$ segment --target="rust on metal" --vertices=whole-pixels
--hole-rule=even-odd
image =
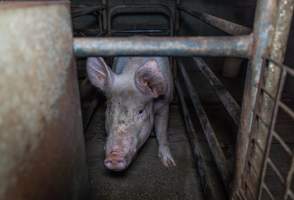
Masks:
[[[0,199],[82,199],[87,185],[87,170],[85,160],[85,153],[82,130],[80,106],[75,67],[72,48],[72,37],[69,2],[1,2],[0,7],[0,55],[0,67],[1,71],[0,78],[0,158]]]
[[[114,37],[92,38],[74,38],[74,49],[75,55],[80,57],[95,56],[147,56],[197,56],[201,55],[212,56],[224,56],[247,57],[251,55],[252,39],[251,35],[244,36],[231,36],[209,37]]]
[[[280,97],[283,89],[283,86],[287,72],[290,74],[289,70],[284,66],[281,67],[279,63],[283,63],[290,29],[293,14],[294,2],[293,0],[281,0],[279,3],[277,20],[275,32],[273,38],[273,44],[269,53],[270,61],[267,67],[265,75],[265,82],[263,90],[269,93],[269,95],[262,95],[261,99],[262,103],[260,108],[261,116],[265,121],[265,122],[270,124],[269,130],[265,132],[256,134],[258,140],[261,134],[267,135],[267,140],[264,144],[265,153],[264,157],[263,162],[260,166],[261,172],[261,177],[259,189],[259,199],[261,199],[262,191],[262,185],[264,181],[269,157],[269,153],[271,146],[273,136],[274,124],[277,117],[277,111],[279,107],[283,109],[294,119],[294,115],[292,111],[280,101]],[[287,184],[287,191],[290,187],[290,184]],[[275,100],[274,104],[272,103],[273,99]],[[285,194],[285,199],[287,198],[287,194]]]
[[[250,138],[250,133],[252,128],[253,116],[253,112],[256,100],[257,94],[257,86],[259,85],[262,66],[263,64],[263,56],[269,53],[269,51],[273,38],[274,28],[277,11],[278,1],[276,0],[271,1],[263,0],[259,0],[257,4],[255,15],[255,20],[253,34],[252,53],[250,65],[248,66],[246,76],[244,92],[242,106],[240,125],[237,137],[236,147],[235,166],[235,173],[234,177],[232,193],[232,197],[236,196],[239,191],[240,193],[243,172],[244,172],[246,160]]]
[[[200,12],[193,10],[191,10],[182,6],[179,6],[178,9],[190,15],[195,17],[201,21],[218,29],[228,34],[233,35],[246,35],[251,33],[252,32],[250,28],[243,26],[227,20],[202,12]]]

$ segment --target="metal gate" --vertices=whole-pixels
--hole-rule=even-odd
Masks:
[[[197,135],[191,123],[191,118],[181,94],[183,86],[187,89],[192,102],[202,126],[214,161],[226,191],[230,193],[231,199],[294,199],[294,195],[291,188],[294,169],[294,161],[292,149],[288,146],[284,138],[275,130],[275,126],[279,109],[283,110],[293,119],[294,115],[292,110],[280,100],[281,95],[286,76],[294,76],[293,70],[283,64],[284,57],[294,4],[293,0],[258,0],[256,10],[254,26],[252,32],[248,28],[205,13],[201,13],[182,7],[179,0],[176,3],[176,18],[179,17],[179,12],[185,12],[233,36],[189,37],[138,37],[130,38],[122,37],[74,38],[73,43],[74,54],[79,57],[100,56],[226,56],[246,58],[251,61],[247,69],[245,88],[243,97],[242,108],[236,103],[230,94],[212,72],[204,61],[200,58],[195,57],[194,60],[203,75],[207,78],[233,120],[239,127],[236,144],[236,150],[235,169],[230,169],[215,133],[209,124],[209,120],[201,106],[197,93],[193,87],[183,65],[178,63],[180,74],[184,81],[183,85],[176,79],[176,88],[179,95],[185,120],[196,159],[200,161],[205,160],[205,154],[198,148]],[[273,141],[277,142],[284,149],[284,154],[292,158],[286,177],[280,171],[273,160],[270,153]],[[276,193],[267,185],[266,178],[270,168],[281,182],[281,193]],[[99,20],[105,33],[107,29],[107,10],[105,6],[107,1],[103,1],[103,6],[98,8],[102,11]],[[210,190],[211,195],[216,199],[220,199],[219,190],[215,188],[209,177],[203,175]],[[208,173],[212,172],[204,162],[199,164]],[[65,2],[62,6],[67,5],[68,13],[70,10],[69,3]],[[30,5],[22,4],[25,10]],[[234,178],[231,178],[232,173]]]

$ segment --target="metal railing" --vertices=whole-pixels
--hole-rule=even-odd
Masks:
[[[270,141],[264,138],[270,138],[272,134],[280,142],[282,146],[287,147],[286,143],[272,131],[259,130],[253,129],[257,122],[260,127],[263,122],[260,120],[255,121],[256,117],[266,115],[270,116],[275,115],[275,110],[279,107],[289,112],[292,117],[293,112],[288,109],[284,104],[277,102],[274,106],[267,103],[269,99],[263,99],[264,107],[260,113],[255,113],[256,103],[259,98],[259,90],[272,95],[272,97],[278,98],[278,96],[273,95],[278,88],[279,82],[277,78],[279,73],[275,71],[267,74],[267,84],[272,86],[265,86],[266,90],[258,89],[261,82],[262,71],[264,60],[264,56],[270,55],[271,59],[270,69],[274,69],[275,65],[280,65],[283,61],[293,9],[293,0],[258,0],[254,26],[252,31],[248,28],[210,15],[206,13],[200,13],[184,8],[177,4],[179,9],[191,15],[196,17],[200,20],[233,36],[211,37],[140,37],[126,38],[120,37],[112,38],[108,37],[102,38],[75,38],[73,46],[75,54],[82,57],[91,56],[202,56],[228,56],[246,58],[251,59],[247,71],[241,113],[238,105],[231,96],[227,90],[221,92],[220,88],[224,89],[223,85],[202,61],[197,58],[195,58],[201,72],[215,89],[215,91],[233,120],[235,124],[239,125],[236,146],[236,157],[234,174],[234,178],[231,184],[232,188],[229,192],[231,193],[231,199],[256,199],[263,192],[257,192],[260,185],[260,191],[270,192],[270,189],[264,184],[263,180],[266,167],[262,168],[262,166],[271,166],[282,181],[281,174],[268,157],[268,153],[264,150],[269,148]],[[223,181],[228,189],[229,184],[226,160],[219,146],[213,130],[209,128],[206,135],[214,159]],[[195,91],[185,76],[184,66],[180,66],[180,71],[183,76],[191,96],[194,102],[194,108],[198,113],[198,117],[207,120],[209,125],[208,117],[201,110],[201,106],[197,100],[197,96]],[[186,121],[189,126],[191,119],[188,119],[184,103],[181,101],[184,114],[187,118]],[[285,192],[285,196],[291,196],[292,192],[287,184]],[[274,117],[271,121],[265,120],[271,128],[275,121]],[[176,81],[176,87],[181,97],[180,85]],[[194,153],[203,158],[201,150]],[[289,177],[292,177],[293,170],[289,170]],[[285,67],[287,73],[293,73]],[[292,178],[287,178],[284,182],[285,183]],[[274,199],[274,195],[268,194]],[[208,126],[203,126],[204,130]],[[246,34],[241,36],[238,34]],[[190,133],[194,133],[193,129]]]

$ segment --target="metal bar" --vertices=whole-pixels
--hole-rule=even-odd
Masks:
[[[218,177],[215,172],[214,168],[212,168],[209,160],[210,156],[206,154],[205,148],[200,141],[199,137],[194,128],[188,109],[187,105],[185,101],[183,91],[180,85],[178,80],[176,80],[175,83],[176,90],[178,94],[180,101],[181,108],[187,132],[186,133],[190,143],[195,161],[197,164],[198,171],[200,175],[203,188],[204,192],[207,197],[212,197],[208,199],[214,199],[223,200],[227,199]]]
[[[195,62],[197,67],[208,80],[211,86],[212,86],[216,93],[219,98],[223,104],[225,108],[233,120],[236,125],[238,126],[240,121],[240,114],[241,112],[240,107],[238,104],[229,92],[222,83],[213,72],[202,58],[198,58],[194,57],[193,59]]]
[[[284,196],[284,200],[287,200],[287,195],[289,191],[291,188],[292,181],[293,177],[294,169],[294,156],[292,156],[291,162],[290,169],[287,175],[286,182],[286,187]]]
[[[200,12],[193,10],[191,10],[182,6],[181,6],[177,8],[190,15],[195,17],[201,21],[218,29],[219,30],[220,30],[231,35],[245,35],[251,33],[251,29],[247,27],[240,25],[224,19],[202,12]]]
[[[252,56],[250,64],[247,69],[245,85],[243,97],[242,109],[241,116],[240,125],[237,137],[236,148],[235,170],[234,180],[232,186],[232,197],[241,189],[241,185],[242,175],[244,171],[250,138],[250,134],[253,120],[253,111],[256,103],[257,87],[260,81],[260,76],[263,62],[263,58],[268,52],[273,37],[273,33],[277,10],[277,0],[259,0],[257,3],[253,35],[254,41],[252,48]]]
[[[278,177],[281,182],[282,183],[283,183],[284,185],[285,181],[281,173],[276,166],[272,161],[270,158],[267,160],[267,164],[269,164],[275,173]]]
[[[273,135],[275,138],[284,149],[288,154],[288,155],[292,155],[292,151],[285,142],[279,135],[277,132],[273,131],[273,134],[275,135]]]
[[[271,200],[275,200],[274,196],[267,186],[268,185],[263,184],[263,186],[262,186],[264,190],[265,191],[266,191],[269,196],[271,199]]]
[[[268,158],[270,153],[270,149],[272,145],[272,142],[273,132],[275,129],[275,125],[278,112],[279,105],[279,101],[281,97],[283,89],[284,83],[285,83],[286,71],[282,69],[282,73],[278,74],[280,75],[279,81],[277,84],[278,90],[275,95],[275,100],[273,108],[273,112],[271,116],[270,122],[270,126],[267,133],[265,151],[263,159],[262,166],[259,189],[258,194],[258,199],[262,198],[261,197],[261,186],[264,181],[266,173],[267,163]]]
[[[294,70],[291,68],[281,63],[279,63],[276,61],[270,58],[265,58],[268,60],[273,63],[278,67],[280,68],[284,68],[287,72],[289,74],[292,76],[294,76]]]
[[[273,134],[274,129],[279,107],[281,104],[280,100],[283,88],[287,73],[287,70],[276,65],[271,61],[268,66],[268,70],[266,74],[265,81],[265,90],[275,96],[275,102],[273,106],[268,100],[268,98],[263,97],[262,102],[262,108],[261,110],[262,114],[270,119],[271,123],[270,131],[266,133],[261,132],[257,134],[257,138],[267,134],[267,142],[265,145],[266,149],[265,156],[264,160],[268,158],[271,145]],[[283,63],[284,58],[287,45],[288,37],[291,25],[292,18],[293,14],[294,2],[293,0],[280,0],[278,7],[278,12],[275,31],[273,37],[273,42],[269,55],[270,59],[278,63]],[[262,164],[261,178],[260,182],[263,182],[265,177],[265,167],[266,163],[265,160]],[[261,192],[259,187],[259,198]],[[289,187],[287,183],[287,189]],[[286,188],[285,194],[287,192]]]
[[[202,106],[198,95],[192,84],[184,66],[179,66],[179,70],[183,78],[189,95],[194,108],[196,112],[200,122],[203,131],[209,145],[210,150],[213,156],[215,162],[217,166],[219,172],[225,185],[228,186],[229,182],[229,170],[227,161],[219,142],[213,129],[203,107]]]
[[[136,5],[132,5],[128,4],[130,5],[118,5],[110,9],[108,15],[108,32],[109,36],[112,32],[112,21],[113,17],[122,14],[120,15],[131,14],[140,14],[138,13],[151,15],[154,14],[160,14],[166,16],[169,20],[169,26],[170,34],[172,37],[174,29],[174,25],[173,21],[174,19],[172,10],[167,6],[163,4],[144,4],[146,5],[140,4]]]
[[[290,116],[291,116],[292,119],[294,119],[294,112],[286,105],[284,103],[280,101],[279,104],[280,107]]]
[[[291,196],[289,197],[293,200],[294,198],[294,194],[291,190],[287,192],[289,193],[286,195]],[[289,199],[289,198],[288,197],[288,199]]]
[[[250,55],[252,43],[251,36],[232,36],[228,37],[115,37],[93,38],[74,38],[74,49],[75,55],[80,57],[95,56],[146,56],[195,56],[199,55],[214,56],[226,56],[247,57]]]

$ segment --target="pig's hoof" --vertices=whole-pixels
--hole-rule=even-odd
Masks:
[[[165,146],[160,146],[159,149],[159,157],[164,166],[170,168],[168,167],[172,167],[176,166],[176,164],[170,152],[170,150],[168,146],[164,145]]]

